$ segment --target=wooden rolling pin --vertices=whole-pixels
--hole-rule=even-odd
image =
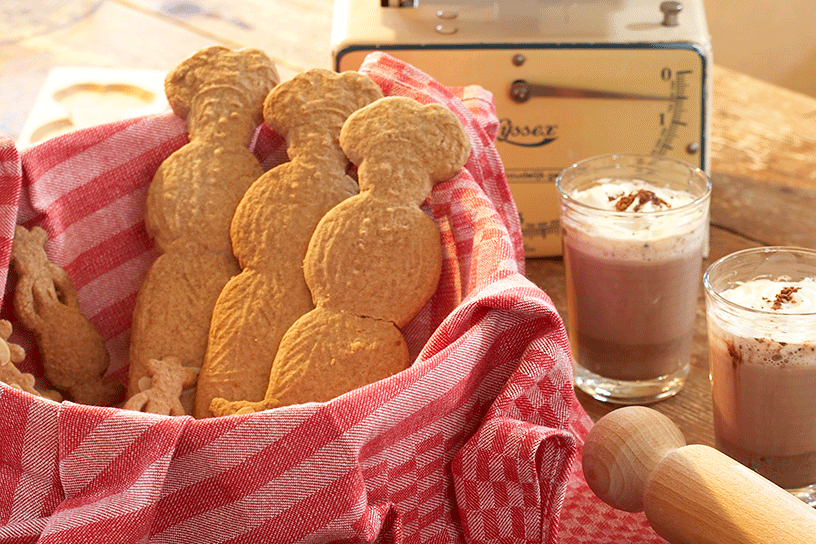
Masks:
[[[601,500],[618,509],[629,511],[644,511],[650,524],[657,533],[672,544],[791,544],[816,542],[816,511],[781,488],[713,448],[701,445],[687,445],[682,434],[669,418],[650,408],[632,406],[614,410],[599,420],[589,433],[583,449],[583,469],[586,480],[592,490]]]

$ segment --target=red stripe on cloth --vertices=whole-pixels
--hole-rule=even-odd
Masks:
[[[132,118],[104,125],[79,130],[52,138],[40,144],[23,150],[26,161],[26,175],[27,183],[40,177],[50,170],[66,160],[82,154],[99,145],[106,145],[107,141],[119,133],[127,131],[137,125],[144,125],[153,129],[154,134],[145,134],[163,139],[167,133],[178,132],[178,128],[184,126],[184,121],[169,113],[155,116]],[[165,134],[158,133],[157,127],[162,127]]]
[[[643,512],[633,513],[616,510],[602,502],[589,488],[583,477],[579,454],[578,460],[573,466],[565,499],[560,515],[559,542],[566,544],[613,544],[624,543],[653,544],[666,544],[665,540],[657,535],[651,528]]]
[[[14,164],[17,162],[19,153],[12,139],[4,135],[0,134],[0,165],[10,164]]]
[[[0,526],[0,541],[4,544],[33,544],[38,541],[43,529],[47,522],[47,518],[40,518],[42,519],[30,520],[23,522]]]
[[[0,402],[4,407],[3,417],[0,417],[0,434],[3,438],[4,445],[0,450],[0,496],[7,497],[14,497],[22,471],[22,457],[28,424],[28,416],[30,405],[33,401],[14,391],[8,386],[0,385]],[[0,501],[0,522],[7,523],[15,503],[11,500]]]
[[[50,402],[40,402],[36,399],[29,407],[28,421],[24,448],[21,457],[21,465],[24,472],[21,477],[15,494],[14,505],[9,521],[15,523],[26,520],[38,519],[51,513],[56,506],[64,497],[59,479],[58,461],[57,422],[58,405]]]
[[[99,519],[92,518],[83,520],[81,524],[75,524],[68,527],[58,529],[47,527],[37,544],[72,544],[76,543],[89,544],[134,544],[147,541],[145,539],[149,533],[149,524],[145,522],[144,508],[136,511],[122,512],[114,517]]]
[[[19,198],[19,192],[21,175],[13,173],[4,173],[4,166],[13,166],[7,163],[5,164],[0,164],[0,209],[8,207],[9,211],[15,212]],[[8,218],[13,219],[16,213]]]
[[[454,411],[474,401],[473,395],[475,391],[487,378],[484,373],[476,370],[454,384],[446,391],[440,394],[426,404],[420,406],[411,414],[388,428],[383,430],[366,442],[360,450],[360,460],[364,462],[369,458],[380,453],[391,445],[404,440],[418,431],[450,415]],[[477,422],[479,418],[474,418],[473,423]]]
[[[98,243],[88,248],[69,263],[63,267],[77,290],[81,290],[86,284],[131,260],[153,250],[154,245],[145,232],[144,223],[140,222],[132,225],[103,239]],[[138,291],[138,284],[134,284],[133,289]]]
[[[69,480],[63,476],[63,481],[66,486],[66,493],[73,495],[65,500],[59,509],[72,508],[86,504],[105,496],[122,492],[133,486],[138,481],[151,465],[172,452],[167,446],[174,446],[177,432],[180,422],[172,419],[159,419],[147,425],[133,425],[134,418],[122,418],[117,415],[112,423],[113,429],[104,431],[96,441],[104,441],[119,428],[122,443],[117,445],[116,455],[105,461],[105,465],[99,467],[99,472],[92,477],[86,471],[81,477]],[[61,455],[61,471],[69,473],[74,470],[77,462],[84,463],[84,457],[75,457],[76,449],[69,455]],[[95,440],[89,440],[86,433],[81,449],[94,451]],[[61,434],[67,434],[64,429]]]
[[[42,542],[108,542],[112,539],[118,542],[138,542],[149,533],[158,496],[177,441],[190,419],[152,416],[110,408],[99,408],[63,403],[59,419],[61,444],[60,457],[61,481],[67,497],[55,511],[44,531]],[[88,414],[95,424],[88,425]],[[117,533],[115,539],[110,535],[111,530]]]
[[[281,513],[266,520],[261,524],[238,536],[223,541],[224,544],[256,544],[262,542],[299,542],[312,533],[317,532],[322,542],[330,542],[340,538],[352,536],[348,534],[355,521],[348,516],[365,492],[365,486],[358,472],[354,470],[344,475],[316,493],[312,494],[306,499]],[[348,520],[343,527],[329,528],[321,527],[316,529],[303,521],[303,513],[318,510],[324,519],[333,520],[342,516]]]
[[[52,238],[57,237],[73,224],[102,210],[118,200],[140,189],[140,193],[146,195],[145,189],[161,161],[144,160],[140,154],[131,160],[69,189],[59,198],[50,202],[40,211],[47,217],[41,224],[50,233]],[[154,149],[144,155],[159,156]],[[108,225],[98,223],[97,228],[106,229]],[[103,238],[104,233],[99,233],[99,238]],[[133,169],[138,164],[138,169]]]
[[[28,188],[32,207],[43,217],[37,222],[49,232],[51,239],[57,238],[71,226],[85,218],[98,214],[104,214],[104,209],[133,193],[137,193],[144,199],[147,187],[161,162],[176,146],[173,141],[165,141],[143,153],[129,157],[127,161],[87,179],[77,178],[62,181],[66,186],[57,198],[53,197],[54,183],[52,179],[40,178]],[[105,222],[98,222],[90,240],[86,238],[77,239],[76,234],[68,241],[78,247],[94,240],[101,240],[113,229],[120,228],[121,221],[114,217]],[[94,162],[105,159],[98,156],[104,151],[93,147],[84,159]],[[137,216],[142,217],[143,205],[129,207],[133,218],[127,220],[127,226],[133,223]],[[47,183],[47,188],[40,188],[40,183]],[[81,164],[77,164],[74,168],[81,169]]]
[[[228,418],[213,418],[198,420],[191,424],[190,432],[185,433],[181,438],[174,452],[174,459],[183,459],[189,457],[194,457],[204,448],[217,442],[220,437],[228,436],[239,428],[246,427],[246,423],[245,418],[237,417],[230,417]]]
[[[338,438],[352,422],[342,422],[326,410],[319,410],[283,436],[266,443],[267,437],[258,437],[265,444],[262,449],[224,470],[214,465],[211,475],[162,498],[155,522],[155,531],[161,533],[178,522],[177,507],[185,505],[185,517],[191,517],[210,510],[222,508],[245,496],[252,494],[267,483],[280,476]],[[369,410],[361,410],[354,414],[358,421],[368,415]]]
[[[12,140],[0,134],[0,293],[7,283],[11,250],[13,241],[22,184],[22,166],[18,152]],[[0,299],[0,308],[3,303]]]
[[[107,137],[88,145],[73,140],[83,140],[84,132],[77,133],[73,139],[56,138],[23,152],[22,157],[24,174],[24,197],[21,201],[21,221],[27,224],[35,221],[46,229],[52,238],[59,237],[67,227],[83,217],[87,217],[94,211],[103,209],[112,201],[140,188],[144,191],[162,160],[186,141],[183,122],[174,117],[170,118],[161,116],[142,118],[95,128],[96,132],[107,133]],[[96,240],[103,239],[108,225],[100,223]],[[135,206],[130,213],[142,214],[141,206]],[[89,245],[89,240],[83,239],[73,243]],[[50,160],[43,162],[43,153],[47,153]],[[64,265],[67,261],[57,260],[57,264]]]
[[[16,535],[39,534],[42,525],[38,520],[52,511],[62,498],[57,461],[57,446],[56,437],[58,405],[38,398],[3,384],[0,388],[0,403],[4,408],[4,414],[0,421],[0,436],[4,436],[4,446],[0,452],[0,496],[7,498],[0,502],[0,540]]]
[[[138,293],[134,292],[122,299],[111,305],[106,307],[96,314],[90,320],[100,333],[107,340],[117,337],[122,334],[126,333],[130,330],[133,311]]]

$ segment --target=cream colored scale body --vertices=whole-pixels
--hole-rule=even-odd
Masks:
[[[582,159],[609,153],[661,154],[682,160],[707,171],[709,164],[711,46],[701,0],[684,1],[675,26],[666,26],[660,0],[628,0],[617,2],[571,2],[560,0],[516,1],[426,2],[419,0],[415,8],[380,7],[375,0],[336,0],[332,44],[336,69],[356,69],[370,52],[378,49],[412,64],[447,86],[480,85],[493,93],[501,128],[496,143],[521,217],[526,256],[560,255],[561,249],[558,219],[558,197],[553,180],[562,169]]]

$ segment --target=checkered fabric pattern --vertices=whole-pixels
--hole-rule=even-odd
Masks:
[[[547,295],[523,276],[524,261],[518,216],[493,141],[499,128],[490,94],[477,87],[449,90],[414,68],[384,54],[373,53],[361,69],[390,94],[445,104],[460,117],[473,143],[472,156],[457,177],[436,186],[423,208],[438,224],[443,242],[443,273],[436,295],[404,330],[415,363],[405,371],[327,402],[289,406],[256,414],[199,420],[48,401],[0,384],[0,543],[286,543],[290,542],[385,543],[661,543],[641,515],[616,512],[593,497],[580,473],[580,447],[591,424],[572,390],[569,347],[562,321]],[[144,229],[143,210],[147,187],[161,161],[188,141],[183,121],[170,114],[129,120],[68,134],[19,151],[9,139],[0,139],[0,282],[6,286],[1,315],[16,324],[10,303],[15,279],[8,267],[14,224],[39,225],[49,231],[48,256],[68,272],[78,291],[81,308],[105,338],[112,358],[110,378],[125,381],[131,315],[138,287],[157,254]],[[286,160],[281,138],[262,125],[251,147],[266,169]],[[11,339],[28,350],[22,370],[42,374],[36,345],[19,326]]]

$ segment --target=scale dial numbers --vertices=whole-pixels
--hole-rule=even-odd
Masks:
[[[707,80],[709,57],[695,46],[688,44],[591,44],[586,46],[569,45],[517,50],[505,58],[505,71],[512,76],[502,93],[494,93],[501,126],[496,142],[522,221],[525,249],[528,255],[553,255],[561,253],[558,233],[559,198],[553,181],[562,169],[583,159],[604,154],[656,154],[684,161],[704,170],[708,170],[707,105],[709,94]]]
[[[667,104],[667,111],[660,112],[658,119],[658,124],[661,128],[658,138],[651,152],[658,155],[674,154],[675,149],[678,145],[681,159],[685,151],[686,160],[700,154],[702,147],[702,142],[692,137],[685,140],[677,138],[685,132],[681,128],[689,126],[689,111],[686,104],[689,99],[689,93],[694,91],[689,84],[689,79],[694,79],[695,75],[694,71],[690,69],[679,70],[675,72],[670,67],[664,67],[661,71],[661,78],[669,82],[671,86],[671,99]],[[700,112],[695,112],[695,115],[700,115]],[[701,133],[701,138],[705,136]]]
[[[496,140],[501,155],[512,165],[525,164],[532,168],[552,171],[589,157],[612,153],[660,154],[683,160],[702,168],[706,166],[705,116],[706,112],[705,57],[691,46],[676,47],[637,46],[603,47],[596,46],[531,49],[518,53],[525,59],[514,72],[516,76],[502,96],[496,95],[497,109],[507,131]],[[552,137],[531,156],[529,145],[535,144],[535,137],[523,142],[523,131],[535,132],[536,128],[547,131]]]

